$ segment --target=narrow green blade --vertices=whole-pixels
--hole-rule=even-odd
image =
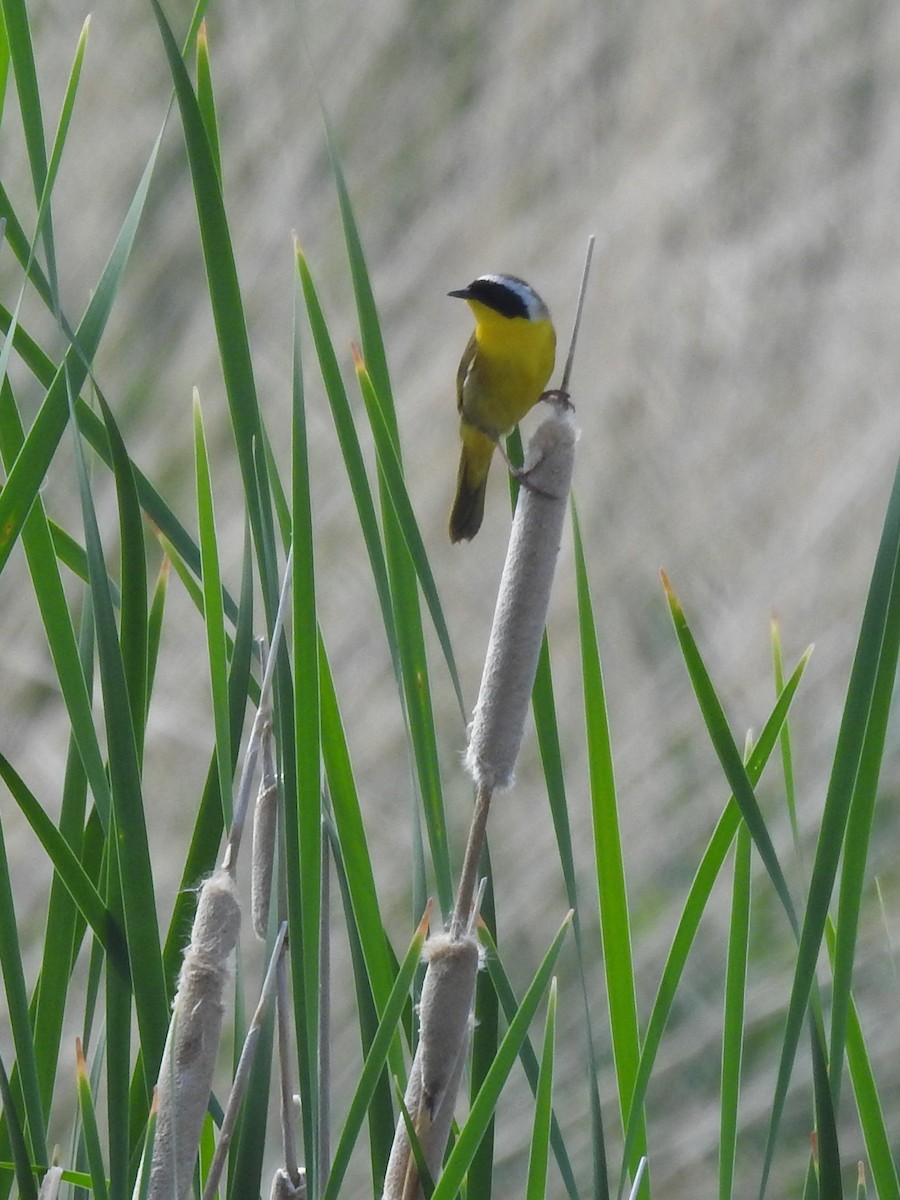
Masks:
[[[744,824],[738,828],[732,890],[732,904],[726,972],[724,1022],[722,1043],[719,1160],[719,1200],[731,1200],[737,1147],[739,1097],[742,1072],[747,966],[749,941],[751,839]]]
[[[545,1200],[552,1112],[552,1089],[554,1065],[554,1045],[556,1022],[557,986],[555,978],[551,983],[545,1026],[544,1041],[535,1106],[535,1112],[531,1138],[525,1200]]]
[[[16,1059],[23,1106],[22,1114],[27,1131],[28,1152],[33,1162],[44,1163],[48,1161],[45,1117],[41,1100],[38,1074],[20,941],[4,834],[0,824],[0,968],[6,997],[9,1023],[16,1052]]]
[[[595,858],[608,1006],[622,1127],[625,1131],[640,1060],[640,1047],[630,927],[612,756],[600,655],[583,547],[577,514],[573,511],[576,580],[581,651]],[[638,1117],[634,1145],[629,1162],[632,1175],[647,1152],[643,1115]]]
[[[665,1028],[685,964],[711,893],[740,823],[740,810],[735,800],[731,797],[725,806],[692,881],[669,951],[645,1033],[631,1111],[626,1125],[625,1156],[626,1161],[637,1130],[638,1104],[642,1105]],[[757,782],[773,751],[812,651],[807,651],[802,657],[780,695],[746,763],[750,781]],[[624,1162],[619,1191],[624,1186],[625,1168]]]
[[[792,1070],[815,972],[845,833],[849,809],[864,750],[876,683],[884,666],[883,646],[888,612],[894,610],[894,595],[900,584],[900,573],[897,569],[900,552],[900,466],[895,475],[862,622],[826,797],[811,877],[787,1017],[760,1186],[760,1197],[764,1196]]]
[[[215,753],[220,795],[224,805],[224,817],[227,824],[231,821],[232,757],[228,684],[228,657],[218,544],[210,467],[199,396],[194,392],[194,442],[199,536],[200,540],[204,625],[207,645],[215,737]]]
[[[134,242],[159,148],[157,140],[111,254],[76,333],[76,344],[70,347],[48,390],[47,394],[9,473],[0,495],[0,571],[4,565],[36,498],[69,418],[69,392],[76,395],[87,377],[88,367],[97,349]]]

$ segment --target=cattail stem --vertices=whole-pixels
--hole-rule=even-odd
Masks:
[[[450,937],[454,940],[460,939],[469,925],[479,866],[486,833],[486,829],[492,795],[492,788],[479,787],[476,794],[475,805],[467,843],[453,915],[450,926]]]

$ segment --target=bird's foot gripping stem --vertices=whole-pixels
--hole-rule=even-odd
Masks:
[[[497,446],[510,474],[519,484],[535,494],[540,495],[548,499],[557,499],[553,495],[529,479],[539,462],[528,468],[517,466],[511,461],[503,444],[498,441]]]

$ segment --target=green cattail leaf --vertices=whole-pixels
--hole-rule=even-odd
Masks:
[[[395,445],[399,449],[399,436],[386,355],[379,317],[359,231],[334,139],[323,109],[323,117],[330,162],[335,181],[359,320],[363,352],[388,427]]]
[[[367,368],[362,361],[357,361],[357,376],[372,430],[382,478],[398,524],[413,564],[441,646],[463,720],[466,715],[459,678],[449,634],[426,550],[406,487],[402,466],[395,444]]]
[[[0,571],[5,563],[37,496],[69,418],[69,394],[77,395],[87,376],[88,368],[97,349],[134,242],[160,144],[157,140],[112,252],[75,335],[75,344],[69,348],[48,389],[47,394],[12,466],[0,495]]]
[[[372,992],[363,945],[356,925],[350,896],[349,877],[343,860],[341,844],[332,821],[326,813],[325,827],[329,837],[341,894],[355,987],[359,1028],[363,1058],[368,1054],[376,1033],[379,1019]],[[368,1119],[372,1188],[373,1196],[378,1194],[385,1176],[395,1131],[393,1116],[393,1090],[387,1064],[378,1082],[368,1110]],[[412,1022],[412,1004],[410,1003],[402,1018],[402,1027],[408,1028]],[[398,1079],[402,1089],[406,1087],[406,1072],[401,1055]],[[395,972],[400,967],[394,962]]]
[[[149,1101],[149,1076],[155,1077],[168,1027],[168,1003],[163,973],[154,890],[142,794],[138,738],[128,690],[128,680],[105,571],[103,551],[80,441],[75,437],[76,462],[85,532],[93,611],[95,615],[99,670],[107,743],[115,835],[114,848],[118,861],[122,904],[134,991],[135,1006],[145,1064],[146,1097]],[[142,695],[139,715],[142,722],[144,707]]]
[[[46,148],[38,82],[27,10],[24,0],[8,0],[4,4],[4,20],[8,49],[14,73],[23,128],[28,154],[35,196],[39,198],[42,192],[47,172]]]
[[[800,932],[792,898],[738,749],[732,735],[723,709],[691,632],[682,607],[670,586],[668,579],[663,574],[663,582],[674,626],[696,696],[712,742],[730,786],[795,934]]]
[[[752,837],[784,908],[794,935],[800,940],[800,926],[787,885],[743,762],[732,736],[722,707],[689,628],[679,601],[663,574],[663,581],[676,632],[702,713],[719,760]],[[810,1016],[811,1047],[817,1126],[819,1137],[820,1185],[827,1196],[830,1188],[840,1189],[840,1165],[833,1103],[828,1081],[827,1064],[818,1004],[814,1003]],[[775,1110],[767,1146],[760,1200],[764,1192],[774,1146]],[[798,963],[809,949],[801,941]]]
[[[90,23],[90,15],[83,23],[64,95],[58,126],[39,200],[38,215],[35,226],[35,241],[43,234],[49,266],[52,294],[55,300],[55,308],[59,307],[55,260],[49,216],[50,201],[58,172],[69,129],[84,57]]]
[[[21,223],[13,207],[10,197],[0,181],[0,222],[5,223],[0,241],[8,244],[23,269],[27,271],[30,282],[47,308],[52,311],[54,305],[53,296],[49,282],[40,264],[35,261],[32,250],[32,244]],[[8,310],[0,309],[0,323],[10,320]],[[6,30],[0,22],[0,46]],[[3,68],[2,56],[0,57],[0,76]],[[2,105],[3,93],[0,89],[0,105]],[[4,376],[0,370],[0,380]]]
[[[147,699],[148,707],[153,691],[153,687],[159,654],[171,563],[171,558],[165,556],[160,567],[148,616],[147,661]]]
[[[319,638],[319,668],[321,687],[322,748],[335,829],[340,843],[342,861],[345,871],[354,924],[365,960],[367,973],[377,1011],[383,1011],[394,984],[395,970],[384,930],[358,795],[329,661],[324,642]],[[404,1077],[402,1054],[399,1045],[393,1045],[391,1063],[395,1076]]]
[[[535,1106],[535,1111],[530,1148],[526,1192],[526,1200],[545,1200],[550,1136],[552,1121],[552,1087],[553,1079],[557,997],[557,984],[554,978],[551,982],[545,1026],[544,1041]]]
[[[382,508],[386,544],[382,545],[374,501],[365,470],[363,458],[330,336],[306,261],[298,247],[297,262],[310,326],[351,489],[354,497],[378,597],[395,674],[402,697],[423,808],[442,910],[449,913],[453,905],[446,824],[442,799],[416,577],[390,505],[385,496]]]
[[[200,539],[204,621],[209,665],[215,739],[215,752],[220,792],[226,824],[231,822],[232,762],[228,681],[228,658],[218,545],[209,461],[199,397],[195,390],[194,399],[194,441],[199,535]]]
[[[6,1126],[6,1130],[12,1150],[16,1178],[20,1200],[37,1200],[37,1191],[22,1118],[1,1056],[0,1059],[0,1094]]]
[[[719,1150],[719,1200],[732,1200],[737,1141],[739,1096],[742,1073],[747,965],[749,941],[751,840],[745,824],[740,825],[737,835],[732,892],[732,903],[725,985],[725,1002],[721,1070],[721,1108]]]
[[[795,849],[799,857],[800,849],[800,835],[796,804],[796,797],[790,729],[789,723],[785,722],[780,735],[780,744],[783,776],[785,788],[785,797]],[[771,640],[774,678],[776,695],[780,694],[784,687],[784,674],[780,627],[778,621],[773,618],[771,625]]]
[[[393,655],[394,643],[388,633],[398,680],[402,686],[404,705],[440,903],[445,914],[452,909],[453,897],[446,826],[436,748],[427,665],[415,577],[415,570],[398,521],[386,494],[388,490],[383,470],[379,471],[385,551],[390,583],[392,622],[399,657]],[[326,138],[338,196],[361,333],[363,353],[383,422],[400,462],[400,440],[381,326],[361,239],[349,193],[331,132],[323,110]],[[455,669],[450,665],[451,677],[459,693]],[[449,637],[444,648],[449,651]]]
[[[586,729],[590,775],[596,869],[610,1025],[622,1127],[625,1131],[640,1062],[640,1050],[630,926],[610,738],[599,648],[579,523],[573,508],[573,526]],[[636,1116],[634,1143],[628,1163],[633,1176],[647,1151],[642,1110]]]
[[[494,941],[487,929],[483,925],[479,927],[479,938],[486,950],[486,967],[507,1022],[511,1022],[518,1010],[519,1005]],[[550,1141],[566,1191],[571,1200],[578,1200],[579,1194],[565,1142],[555,1114],[552,1118]],[[520,1060],[532,1093],[536,1097],[539,1072],[539,1063],[530,1039],[526,1036],[520,1048]]]
[[[900,573],[897,569],[900,552],[900,471],[898,467],[890,497],[864,613],[827,792],[808,893],[772,1108],[760,1187],[760,1198],[765,1192],[791,1075],[814,977],[842,848],[855,781],[866,749],[876,750],[881,734],[875,729],[871,747],[865,745],[877,681],[883,674],[894,651],[891,637],[886,654],[884,648],[887,614],[894,609],[894,596],[900,585]]]
[[[859,756],[859,765],[849,806],[841,865],[835,928],[829,1057],[831,1065],[831,1087],[834,1104],[838,1104],[849,1014],[854,961],[868,857],[888,724],[891,715],[900,646],[900,585],[895,576],[884,620],[884,629],[870,698],[869,715]],[[900,559],[900,546],[898,542],[898,563]]]
[[[79,1105],[85,1146],[90,1170],[92,1191],[97,1200],[107,1200],[109,1195],[94,1102],[80,1039],[76,1039],[76,1057]]]
[[[722,767],[752,837],[784,908],[792,930],[800,941],[800,926],[786,882],[754,794],[753,787],[731,734],[725,715],[689,628],[679,601],[663,575],[664,585],[675,628],[702,713]],[[824,1196],[833,1188],[840,1189],[840,1167],[833,1105],[829,1087],[821,1023],[815,1007],[810,1014],[811,1049],[819,1144],[819,1177]],[[777,1126],[774,1110],[760,1194],[762,1200],[770,1166]],[[805,953],[801,940],[798,963]]]
[[[150,1185],[153,1150],[155,1139],[157,1119],[157,1103],[154,1095],[146,1128],[143,1147],[140,1170],[134,1196],[136,1200],[147,1200]]]
[[[221,183],[222,179],[222,169],[215,101],[212,80],[206,24],[204,19],[198,29],[196,44],[197,99],[214,164]]]
[[[569,904],[574,913],[573,926],[584,1019],[584,1030],[590,1104],[594,1194],[597,1200],[606,1200],[609,1186],[604,1132],[600,1104],[599,1073],[591,1017],[591,986],[588,981],[588,959],[582,935],[574,854],[563,768],[558,719],[554,694],[549,640],[545,631],[532,694],[532,711],[559,856]]]
[[[127,975],[128,971],[127,953],[121,930],[117,927],[95,887],[79,860],[45,811],[6,758],[0,753],[0,776],[46,852],[57,874],[112,961]]]
[[[876,1194],[880,1200],[900,1200],[900,1182],[891,1138],[886,1127],[884,1114],[870,1057],[868,1053],[855,1002],[851,993],[847,1014],[845,1050],[856,1106]],[[836,933],[834,923],[829,916],[826,926],[826,943],[830,959],[834,963],[836,947]]]
[[[642,1106],[665,1028],[684,967],[712,891],[740,823],[740,810],[735,800],[731,797],[726,804],[698,867],[683,908],[662,975],[644,1037],[632,1108],[626,1124],[625,1151],[623,1157],[626,1161],[638,1126],[638,1104]],[[775,747],[809,659],[809,650],[802,657],[779,697],[747,761],[747,773],[752,782],[757,782]],[[624,1164],[619,1189],[624,1186],[625,1170]]]
[[[100,403],[109,443],[115,479],[119,515],[121,567],[121,616],[120,643],[138,759],[142,758],[145,719],[148,705],[147,678],[148,624],[147,577],[143,526],[138,498],[129,458],[118,427],[108,406],[101,396]]]
[[[202,794],[165,943],[164,960],[166,981],[171,991],[180,966],[185,944],[189,938],[195,905],[194,890],[201,879],[213,869],[224,826],[223,805],[219,789],[218,763],[214,749]],[[232,750],[231,772],[234,772],[248,698],[248,693],[252,693],[251,666],[253,639],[253,592],[252,547],[248,528],[245,533],[241,594],[229,676],[230,743]]]
[[[69,887],[67,875],[55,864],[46,913],[40,974],[33,1001],[33,1034],[42,1104],[45,1112],[51,1108],[73,964],[83,940],[86,922],[74,897],[79,893]],[[40,810],[54,837],[58,836],[92,889],[98,905],[104,907],[95,886],[96,868],[90,859],[88,838],[86,834],[87,782],[83,764],[74,741],[70,734],[63,781],[58,827]],[[89,678],[94,657],[93,620],[90,603],[82,607],[79,652],[85,677]],[[110,960],[118,963],[121,970],[128,971],[127,952],[120,934],[118,948],[110,950]]]
[[[492,979],[487,971],[479,971],[476,982],[474,1022],[469,1080],[470,1104],[480,1089],[495,1058],[500,1041],[500,1001]],[[486,1130],[467,1174],[467,1184],[472,1195],[492,1195],[494,1184],[495,1130],[496,1122],[492,1119]],[[496,941],[497,922],[493,877],[489,845],[485,839],[479,869],[485,884],[479,912],[479,926]],[[515,1010],[514,999],[511,1008]]]
[[[46,1163],[48,1159],[44,1111],[42,1106],[19,933],[3,830],[0,824],[0,974],[3,980],[8,1011],[8,1019],[16,1054],[17,1073],[20,1095],[16,1097],[16,1119],[20,1118],[17,1104],[21,1101],[21,1119],[27,1131],[27,1155],[34,1163]],[[8,1125],[9,1136],[14,1136],[12,1119]],[[4,1111],[9,1102],[4,1094]],[[17,1154],[17,1176],[19,1171]]]
[[[373,495],[369,483],[362,452],[334,348],[308,265],[300,247],[295,245],[296,263],[308,319],[316,350],[324,386],[355,505],[377,595],[396,677],[400,679],[399,653],[387,569]]]
[[[181,118],[192,179],[209,292],[225,387],[243,483],[245,500],[254,538],[267,617],[273,621],[278,596],[277,565],[269,551],[271,544],[272,513],[269,489],[260,473],[255,448],[262,444],[262,426],[240,286],[219,176],[198,101],[170,28],[158,0],[151,0],[172,76]]]
[[[141,1066],[135,1066],[133,1089],[132,1078],[131,1044],[133,1035],[131,975],[124,976],[116,970],[106,969],[101,976],[104,987],[103,1014],[104,1024],[106,1077],[105,1081],[107,1156],[110,1192],[114,1196],[126,1196],[129,1189],[133,1146],[131,1141],[132,1131],[140,1130],[147,1111],[150,1085]],[[107,838],[104,848],[104,883],[106,903],[116,921],[128,932],[124,909],[119,859]],[[98,960],[91,968],[99,971],[101,965]],[[130,952],[130,968],[133,960]]]
[[[50,162],[42,183],[34,235],[23,264],[26,277],[31,275],[39,241],[43,238],[50,270],[50,280],[44,293],[48,306],[52,308],[68,334],[71,332],[61,314],[52,235],[49,218],[50,202],[70,122],[82,66],[90,17],[84,23],[64,96],[62,110]],[[0,381],[5,379],[21,305],[25,291],[24,283],[10,325],[10,334],[0,350]],[[42,126],[39,110],[36,115],[40,132],[41,154],[44,154]],[[30,44],[22,55],[23,66],[30,55]],[[35,69],[32,59],[25,68],[29,74]],[[45,281],[42,273],[38,272],[33,277],[41,283]],[[0,214],[0,219],[5,224],[5,219]]]
[[[88,782],[103,820],[108,820],[110,805],[108,778],[95,727],[93,713],[66,597],[59,571],[52,539],[41,499],[37,497],[22,530],[23,546],[47,637],[59,687],[63,697],[74,736],[88,776]],[[0,389],[0,453],[7,467],[20,460],[24,439],[24,432],[8,380]],[[12,470],[0,495],[0,507],[13,475]]]
[[[299,297],[294,300],[292,375],[292,442],[291,493],[293,564],[292,607],[294,702],[292,718],[295,750],[296,804],[286,822],[288,862],[297,863],[297,870],[287,872],[288,908],[292,931],[299,930],[301,940],[291,956],[299,1010],[297,1015],[303,1122],[308,1187],[314,1196],[320,1188],[321,1166],[318,1161],[321,1094],[318,1061],[322,887],[322,835],[319,654],[315,586],[315,563],[307,433],[299,327]]]

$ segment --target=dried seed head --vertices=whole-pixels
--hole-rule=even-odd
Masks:
[[[190,1190],[204,1117],[207,1108],[220,1035],[223,1012],[222,994],[229,975],[228,961],[239,934],[241,913],[234,880],[228,871],[218,870],[202,885],[189,946],[183,962],[157,1086],[159,1105],[148,1195],[151,1200],[181,1200]]]
[[[404,1103],[414,1123],[417,1137],[432,1179],[437,1180],[452,1123],[456,1100],[471,1039],[471,1017],[480,950],[476,939],[468,934],[461,938],[442,933],[429,938],[423,952],[428,964],[420,1004],[420,1040],[410,1071]],[[400,1115],[386,1173],[382,1200],[421,1200],[422,1194],[405,1122]]]
[[[424,952],[428,962],[420,1003],[420,1042],[423,1101],[430,1118],[434,1119],[445,1100],[452,1109],[456,1096],[448,1094],[448,1084],[454,1073],[463,1045],[467,1043],[468,1027],[473,1006],[476,978],[479,961],[479,946],[474,937],[468,936],[454,940],[445,932],[428,939]]]
[[[266,940],[267,932],[276,844],[278,797],[277,783],[260,787],[254,811],[251,865],[251,913],[254,932],[260,940]]]
[[[504,571],[500,586],[485,667],[470,732],[466,765],[478,786],[489,789],[510,787],[522,739],[546,618],[574,461],[574,447],[579,433],[567,410],[555,409],[530,438],[526,456],[527,485],[520,490]]]

